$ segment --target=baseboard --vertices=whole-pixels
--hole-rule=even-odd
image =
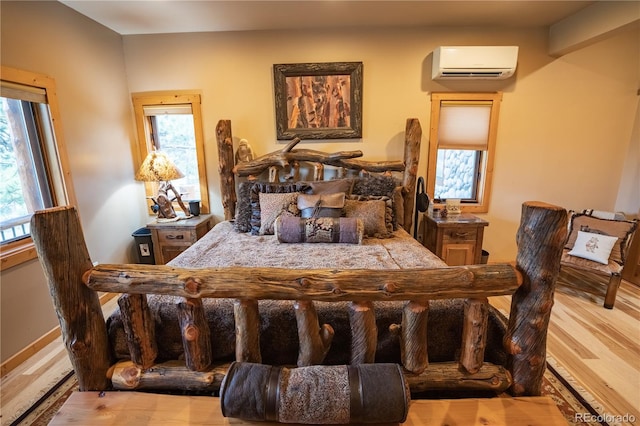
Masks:
[[[56,339],[61,336],[60,326],[57,326],[17,353],[1,364],[0,365],[0,376],[4,377],[7,374],[41,350]],[[118,295],[115,293],[104,293],[99,298],[101,306]]]

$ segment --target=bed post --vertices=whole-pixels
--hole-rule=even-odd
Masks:
[[[107,377],[107,371],[111,364],[109,357],[110,352],[105,323],[97,292],[87,287],[83,281],[83,275],[93,267],[84,239],[78,215],[74,207],[66,206],[36,212],[31,219],[31,232],[39,258],[45,274],[59,321],[64,343],[77,378],[80,391],[105,390],[109,388],[111,382]]]
[[[404,159],[405,167],[403,176],[404,216],[404,229],[411,234],[414,207],[416,178],[418,170],[422,132],[420,121],[416,118],[409,118],[406,123],[405,138]]]
[[[521,223],[516,236],[518,247],[516,262],[516,269],[523,274],[523,282],[513,295],[507,332],[505,336],[505,347],[508,354],[508,366],[513,378],[513,384],[510,391],[515,396],[537,396],[541,394],[542,379],[546,368],[546,340],[556,281],[559,273],[562,250],[567,234],[567,212],[563,208],[540,202],[525,202],[522,207]]]
[[[222,203],[224,211],[224,220],[232,220],[235,216],[236,201],[235,176],[233,172],[234,162],[233,142],[231,130],[231,120],[220,120],[216,127],[216,136],[218,149],[219,167],[221,193]]]

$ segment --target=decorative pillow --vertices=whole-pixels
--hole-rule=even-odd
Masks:
[[[353,186],[352,194],[357,195],[372,195],[392,197],[395,188],[401,184],[400,181],[391,176],[381,175],[371,175],[369,176],[355,179]]]
[[[336,218],[341,216],[345,201],[345,192],[340,193],[322,194],[300,194],[297,199],[297,206],[301,213],[301,217],[305,218],[318,217],[332,217]]]
[[[237,195],[236,209],[234,225],[234,229],[239,232],[247,232],[251,231],[251,218],[252,214],[251,201],[251,189],[255,182],[245,181],[239,184]]]
[[[348,195],[351,194],[354,180],[350,178],[345,179],[340,179],[325,181],[315,181],[305,182],[306,187],[304,192],[308,194],[323,194],[344,193]]]
[[[385,202],[385,215],[384,219],[385,221],[386,233],[390,234],[396,229],[395,224],[395,220],[393,199],[389,197],[385,196],[366,195],[352,195],[348,197],[349,200],[358,201],[372,201],[377,200]]]
[[[252,235],[259,235],[261,223],[261,213],[259,195],[261,193],[286,193],[299,192],[299,185],[296,183],[278,183],[256,182],[251,186],[250,196],[251,210],[252,210],[250,222]]]
[[[403,186],[397,186],[394,190],[392,198],[393,210],[393,214],[394,222],[393,220],[394,230],[404,228],[404,213],[405,215],[404,203]]]
[[[332,218],[328,217],[310,218],[305,219],[289,216],[281,216],[276,220],[275,227],[275,233],[280,243],[297,243],[301,242],[314,243],[340,243],[361,244],[364,233],[364,225],[361,219],[353,218]]]
[[[579,231],[583,230],[593,233],[598,233],[618,238],[618,243],[614,245],[611,254],[611,260],[624,265],[624,254],[630,237],[637,227],[637,221],[601,219],[581,213],[572,214],[569,226],[569,234],[565,248],[569,249],[573,249]]]
[[[298,192],[292,193],[260,193],[259,195],[261,214],[261,223],[259,231],[259,235],[274,235],[274,224],[277,218],[281,216],[299,216],[299,211],[297,207],[297,202]]]
[[[579,231],[572,250],[568,253],[569,255],[579,257],[597,262],[603,264],[608,264],[610,254],[618,239],[617,237],[594,233]]]
[[[345,217],[352,218],[360,218],[364,224],[364,232],[367,237],[388,238],[390,234],[387,228],[385,219],[386,215],[386,202],[382,200],[359,201],[355,200],[346,200],[344,209]]]

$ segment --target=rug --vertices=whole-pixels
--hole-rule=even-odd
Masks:
[[[572,426],[615,426],[604,421],[608,417],[601,406],[591,395],[578,385],[565,369],[560,366],[554,358],[548,356],[547,369],[543,378],[542,394],[553,399],[561,412],[567,420],[568,424]],[[78,384],[73,372],[69,372],[57,383],[28,409],[12,422],[10,426],[46,426],[72,393],[78,390]]]

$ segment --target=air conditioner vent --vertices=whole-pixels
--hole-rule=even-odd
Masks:
[[[432,79],[505,79],[512,76],[515,72],[517,64],[518,46],[442,46],[434,49],[433,56]]]

